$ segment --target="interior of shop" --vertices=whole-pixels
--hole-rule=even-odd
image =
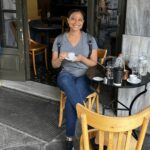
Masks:
[[[52,24],[52,23],[62,25],[62,21],[61,16],[65,16],[66,17],[69,10],[74,9],[81,9],[84,11],[85,15],[85,21],[84,25],[83,30],[84,31],[88,32],[88,28],[87,26],[89,21],[91,20],[88,20],[87,12],[89,5],[88,7],[88,2],[85,0],[72,1],[70,0],[56,0],[58,1],[46,0],[41,1],[39,0],[33,0],[32,2],[28,0],[27,6],[28,12],[28,17],[31,21],[32,23],[30,27],[31,38],[36,41],[48,44],[48,66],[49,70],[48,73],[43,62],[40,61],[44,59],[37,58],[37,75],[35,76],[31,65],[31,80],[33,80],[37,82],[41,82],[45,84],[49,84],[55,86],[56,86],[56,84],[57,70],[53,69],[50,63],[51,59],[51,50],[54,39],[57,35],[62,33],[62,29],[55,30],[50,32],[50,36],[49,40],[45,42],[45,33],[43,32],[37,33],[37,29],[33,31],[32,24],[33,24],[38,20],[39,20],[45,24],[49,23]],[[102,3],[101,1],[97,1],[95,5],[97,9],[94,15],[95,15],[95,23],[94,28],[95,32],[94,35],[97,40],[97,45],[98,43],[99,48],[105,48],[109,51],[107,55],[116,55],[116,43],[117,21],[118,0],[115,0],[111,1],[107,0]],[[66,26],[65,24],[65,28],[67,28]]]

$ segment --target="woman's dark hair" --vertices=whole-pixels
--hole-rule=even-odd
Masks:
[[[73,9],[69,11],[68,14],[68,19],[70,17],[72,13],[76,12],[80,12],[82,15],[84,19],[85,15],[85,14],[82,10],[78,9]]]

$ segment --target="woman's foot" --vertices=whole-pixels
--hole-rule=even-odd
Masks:
[[[69,137],[67,137],[66,140],[66,150],[74,150],[73,141],[73,139]]]
[[[95,138],[94,138],[90,139],[90,140],[93,150],[99,150],[99,144],[96,144],[95,142]],[[107,150],[107,146],[104,145],[104,150]]]

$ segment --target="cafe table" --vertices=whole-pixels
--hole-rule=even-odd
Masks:
[[[114,97],[110,105],[105,105],[103,100],[101,101],[102,105],[102,113],[105,114],[105,109],[112,109],[115,113],[117,116],[117,111],[120,110],[128,111],[129,115],[131,115],[133,106],[137,99],[143,94],[147,92],[147,85],[150,81],[150,73],[147,73],[147,75],[142,77],[141,80],[141,82],[137,84],[132,84],[125,80],[123,80],[121,86],[117,86],[113,84],[113,80],[108,80],[106,84],[103,79],[105,76],[105,72],[102,66],[96,65],[98,66],[91,67],[88,69],[86,74],[89,79],[93,82],[99,83],[100,85],[108,87],[113,87],[115,91],[114,93]],[[142,87],[140,86],[144,86],[144,90],[139,93],[132,99],[130,104],[128,108],[125,104],[124,104],[118,100],[118,94],[119,88],[133,88]],[[97,81],[93,79],[96,79],[93,77],[100,77],[101,80]],[[124,107],[118,107],[118,104],[122,105]]]
[[[32,20],[30,24],[30,29],[32,33],[33,31],[33,36],[37,36],[37,34],[44,33],[45,37],[46,37],[44,43],[45,44],[49,45],[49,41],[51,37],[52,37],[54,32],[58,32],[58,34],[61,33],[61,24],[49,23],[44,23],[40,20]]]
[[[46,37],[45,40],[45,42],[44,43],[48,45],[49,45],[50,39],[50,38],[54,38],[53,35],[56,30],[56,32],[59,31],[58,33],[61,32],[61,25],[55,24],[48,24],[50,25],[46,24],[42,24],[40,25],[32,26],[32,30],[39,33],[44,33]]]

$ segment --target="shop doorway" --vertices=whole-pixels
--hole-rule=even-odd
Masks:
[[[98,40],[99,47],[103,48],[107,48],[109,56],[110,55],[116,56],[121,52],[122,34],[124,33],[125,29],[125,23],[126,5],[126,1],[122,0],[97,0],[96,3],[96,9],[95,13],[96,19],[95,33]]]
[[[24,80],[24,81],[28,79],[30,75],[30,73],[28,69],[29,65],[28,53],[27,48],[28,50],[27,37],[27,27],[26,22],[27,24],[26,18],[27,20],[26,11],[26,6],[23,0],[0,0],[0,27],[1,25],[0,32],[0,79],[15,80]],[[15,27],[14,25],[15,22]]]

